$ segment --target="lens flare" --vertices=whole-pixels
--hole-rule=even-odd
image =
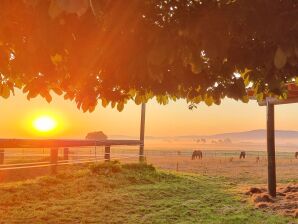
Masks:
[[[41,132],[48,132],[54,129],[57,125],[55,119],[49,116],[40,116],[35,120],[33,124],[35,129]]]

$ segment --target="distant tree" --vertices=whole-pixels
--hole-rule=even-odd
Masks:
[[[133,99],[137,105],[154,97],[161,104],[167,104],[169,100],[186,99],[191,109],[203,100],[207,105],[220,104],[224,96],[245,102],[249,99],[245,88],[251,83],[255,95],[259,101],[266,96],[272,95],[287,98],[285,83],[295,80],[298,73],[298,2],[293,0],[187,0],[183,1],[171,0],[49,0],[0,0],[0,95],[5,98],[9,97],[16,87],[22,89],[29,99],[40,95],[50,102],[52,91],[60,95],[64,94],[65,99],[75,100],[77,107],[85,111],[93,111],[100,100],[104,108],[109,104],[121,111],[128,100]]]
[[[201,138],[201,142],[206,143],[206,139],[205,138]]]
[[[99,132],[91,132],[86,135],[85,139],[88,140],[106,140],[109,138],[101,131],[97,131]]]

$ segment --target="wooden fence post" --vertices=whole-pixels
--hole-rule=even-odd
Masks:
[[[275,137],[274,118],[274,104],[271,104],[268,100],[267,102],[267,148],[268,168],[268,191],[270,196],[275,197],[276,197],[276,173],[275,154]]]
[[[0,149],[0,165],[4,164],[4,149]]]
[[[144,143],[145,127],[145,117],[146,105],[147,104],[143,103],[141,109],[141,118],[140,135],[140,140],[139,157],[139,161],[142,162],[143,162],[145,158],[144,157]]]
[[[69,160],[69,148],[64,148],[63,151],[63,160]]]
[[[108,145],[105,146],[105,151],[104,158],[105,162],[106,162],[110,161],[110,146]]]
[[[51,148],[50,153],[50,162],[52,166],[51,167],[51,174],[56,174],[57,172],[58,155],[58,148]]]

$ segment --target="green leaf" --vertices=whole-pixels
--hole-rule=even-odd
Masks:
[[[116,103],[115,101],[112,101],[111,106],[113,109],[115,107]]]
[[[142,103],[142,97],[139,95],[138,94],[135,98],[135,102],[138,106],[139,105]]]
[[[123,102],[119,102],[117,105],[117,109],[119,112],[123,111],[124,107],[124,103]]]
[[[211,106],[213,103],[213,98],[210,96],[206,98],[205,101],[205,102],[207,106]]]
[[[249,97],[246,95],[242,97],[242,102],[247,103],[249,102]]]
[[[200,96],[198,96],[192,99],[193,104],[194,103],[198,104],[202,101],[202,97]]]
[[[262,101],[264,98],[264,94],[262,93],[258,93],[260,94],[256,94],[256,98],[258,102]]]

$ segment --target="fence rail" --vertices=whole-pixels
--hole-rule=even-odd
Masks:
[[[99,161],[109,161],[111,157],[111,146],[141,146],[143,143],[139,140],[103,140],[99,141],[87,140],[76,140],[46,139],[0,139],[0,171],[11,170],[45,167],[51,167],[51,172],[56,173],[58,165],[65,165],[85,163],[89,163]],[[29,158],[39,157],[45,161],[28,162],[14,163],[10,164],[4,163],[5,159],[9,157],[12,158]],[[49,148],[49,152],[47,154],[43,153],[32,154],[32,153],[26,155],[25,153],[28,148],[35,149],[40,149]],[[91,154],[91,150],[89,155],[85,153],[76,155],[76,151],[86,149],[86,147],[95,147],[94,154]],[[130,155],[122,155],[118,154],[118,157],[113,157],[113,159],[124,158],[140,157],[140,154]],[[95,148],[99,146],[103,146],[104,150],[102,154],[99,154]],[[23,149],[23,153],[8,152],[14,149]],[[59,149],[62,149],[62,155],[59,156]]]
[[[71,147],[92,146],[115,146],[120,145],[124,146],[141,145],[142,141],[138,140],[86,140],[64,139],[0,139],[0,148],[43,148],[64,147]]]

